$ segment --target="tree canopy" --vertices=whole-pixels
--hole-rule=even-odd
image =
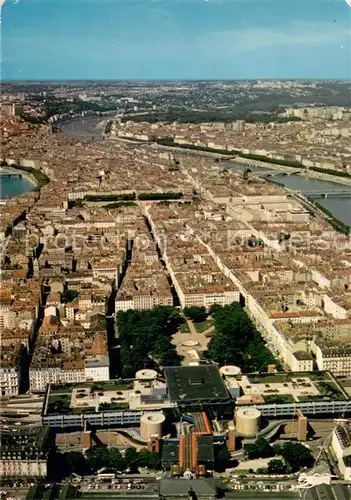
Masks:
[[[87,475],[89,471],[87,462],[82,452],[74,451],[64,453],[64,457],[66,468],[67,474],[70,475],[73,473],[75,473],[81,476]]]
[[[268,464],[268,473],[271,474],[282,474],[286,472],[286,464],[280,459],[272,459]]]
[[[129,469],[131,473],[137,472],[139,467],[145,467],[151,470],[161,470],[161,460],[158,453],[149,451],[145,448],[138,452],[133,446],[126,449],[124,457],[117,447],[102,446],[95,446],[87,450],[85,454],[77,451],[72,451],[61,454],[57,454],[62,471],[62,477],[71,475],[73,473],[83,476],[91,473],[95,473],[103,468],[113,469],[117,472],[123,472]]]
[[[289,466],[291,470],[291,472],[295,472],[299,470],[304,467],[310,467],[313,465],[314,461],[313,455],[309,449],[301,443],[297,442],[285,442],[282,447],[282,456]]]
[[[296,472],[304,467],[310,467],[313,465],[314,461],[313,455],[309,449],[301,443],[290,441],[286,442],[282,445],[275,445],[271,446],[265,438],[260,437],[256,439],[255,443],[245,446],[245,453],[248,459],[252,459],[273,457],[276,455],[281,455],[285,461],[283,461],[279,458],[271,460],[268,464],[268,473],[275,474],[285,473],[288,469],[292,472]]]
[[[125,452],[125,461],[127,465],[131,472],[136,472],[138,468],[139,463],[138,460],[138,454],[137,450],[133,447],[129,447]]]
[[[78,293],[76,290],[66,289],[61,294],[60,299],[61,303],[65,304],[68,303],[72,302],[78,295]]]
[[[138,462],[140,467],[144,467],[153,470],[160,470],[161,468],[161,460],[159,454],[155,452],[152,452],[148,451],[145,447],[145,449],[140,450],[138,456]]]
[[[110,461],[110,466],[118,471],[122,472],[123,471],[127,469],[127,462],[125,458],[123,458],[118,448],[111,448],[109,449]]]
[[[266,371],[269,364],[275,364],[276,360],[272,354],[265,346],[259,333],[245,311],[239,303],[233,302],[232,304],[222,307],[216,305],[211,307],[210,311],[214,319],[214,333],[208,345],[208,349],[206,355],[221,365],[228,364],[232,364],[237,365],[247,372],[254,371]]]
[[[204,306],[191,306],[193,307],[188,307],[184,308],[184,313],[186,317],[196,322],[200,322],[204,321],[207,317],[207,315],[206,310]]]
[[[221,471],[225,470],[226,467],[228,467],[228,463],[231,459],[231,455],[230,454],[225,446],[226,445],[220,444],[222,445],[216,446],[214,447],[215,463],[215,467],[217,471]]]
[[[260,458],[265,458],[269,457],[274,456],[274,450],[266,439],[262,437],[258,437],[255,442],[256,443],[245,445],[245,453],[249,460]]]
[[[104,467],[110,467],[111,463],[110,450],[105,446],[96,446],[89,448],[86,452],[86,459],[87,465],[89,470],[95,472]]]
[[[123,378],[132,378],[137,370],[145,368],[157,368],[157,366],[180,366],[181,358],[177,353],[174,346],[171,342],[171,336],[176,332],[181,321],[178,310],[171,307],[160,306],[150,310],[140,311],[136,310],[120,311],[117,314],[117,325],[119,338],[119,342],[121,346],[121,374]]]

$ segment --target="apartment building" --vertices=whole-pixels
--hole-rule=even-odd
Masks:
[[[121,274],[122,270],[121,266],[117,266],[116,264],[109,262],[103,263],[105,262],[100,262],[93,265],[92,269],[93,273],[93,277],[99,279],[104,278],[112,282],[118,283],[120,274]]]
[[[317,366],[319,370],[328,370],[338,377],[351,377],[351,347],[349,343],[345,344],[339,342],[341,341],[328,342],[321,338],[315,340],[312,344],[311,349],[315,356]]]
[[[129,309],[146,310],[158,306],[173,306],[173,298],[169,284],[163,271],[157,267],[154,272],[146,270],[142,272],[128,271],[121,287],[117,294],[115,303],[116,311],[121,310],[125,311]]]
[[[345,421],[341,421],[336,424],[333,430],[332,441],[331,445],[334,453],[336,457],[338,465],[342,478],[346,481],[351,481],[351,422],[346,420]]]
[[[23,368],[28,353],[27,349],[28,343],[28,335],[26,335],[24,339],[20,337],[16,337],[13,335],[1,339],[0,352],[0,394],[3,396],[11,396],[19,394],[20,385],[22,380]],[[6,332],[3,332],[5,337]]]
[[[306,350],[290,351],[288,355],[288,362],[289,368],[293,371],[299,372],[303,372],[312,371],[314,366],[313,359],[312,355],[308,348]]]
[[[43,324],[40,329],[29,372],[30,387],[32,391],[44,392],[48,384],[83,382],[87,380],[109,380],[109,360],[106,335],[104,320],[102,315],[103,322],[99,321],[100,315],[95,313],[89,320],[89,324],[86,328],[78,322],[62,322],[56,318],[54,328],[43,327],[45,321],[51,319],[48,317],[44,318]]]
[[[125,311],[129,309],[144,310],[159,306],[173,306],[173,297],[171,292],[170,285],[163,267],[159,261],[159,258],[150,235],[146,233],[143,239],[143,246],[139,248],[137,240],[133,246],[132,261],[127,268],[126,273],[117,293],[115,305],[116,311],[121,310]]]
[[[0,450],[0,475],[4,477],[8,476],[25,478],[30,477],[45,478],[47,474],[47,466],[49,458],[54,449],[55,442],[53,432],[47,427],[39,427],[28,430],[18,429],[9,431],[3,430],[2,432]]]
[[[92,357],[85,359],[84,374],[86,381],[106,381],[110,379],[110,370],[109,355],[97,355]]]
[[[229,290],[222,286],[218,285],[207,285],[197,291],[194,291],[181,285],[176,287],[180,303],[182,308],[194,306],[203,306],[207,309],[216,304],[223,306],[231,304],[233,302],[239,302],[240,298],[240,294],[238,290],[233,287]]]
[[[42,361],[39,367],[34,361],[29,369],[30,390],[33,392],[45,392],[46,388],[48,384],[59,384],[72,383],[85,382],[86,379],[85,374],[85,369],[84,360],[81,359],[73,361],[69,360],[65,361],[61,360],[52,360],[45,363]]]
[[[110,363],[109,360],[106,333],[105,331],[100,331],[93,329],[85,333],[84,346],[85,357],[84,361],[85,379],[87,381],[102,381],[109,380],[109,367]]]
[[[8,366],[1,365],[0,370],[0,386],[1,396],[11,396],[19,394],[20,378],[20,372],[18,367],[8,364]]]

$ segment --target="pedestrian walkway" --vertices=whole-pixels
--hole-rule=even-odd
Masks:
[[[194,326],[193,322],[191,320],[187,319],[186,318],[186,322],[188,326],[191,333],[191,334],[195,335],[199,335],[198,334],[195,327]]]

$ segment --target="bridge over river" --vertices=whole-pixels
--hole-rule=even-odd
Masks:
[[[22,174],[20,173],[14,173],[0,172],[0,177],[13,178],[22,178]]]
[[[291,170],[278,169],[274,170],[269,170],[260,172],[256,172],[253,174],[257,177],[266,178],[266,177],[285,176],[298,175],[300,174],[305,175],[306,172],[305,172],[301,170]]]
[[[346,224],[351,226],[351,184],[349,179],[338,177],[327,176],[323,174],[306,169],[277,165],[275,166],[267,164],[264,168],[261,163],[256,165],[251,162],[245,162],[243,158],[232,158],[222,158],[219,164],[220,167],[225,166],[229,169],[242,172],[249,168],[253,175],[262,175],[264,179],[270,180],[271,182],[283,185],[286,189],[309,198],[319,198],[321,204],[331,212],[337,218]],[[62,124],[61,131],[67,135],[85,137],[89,139],[94,135],[94,139],[102,139],[102,130],[94,128],[92,133],[92,127],[102,121],[101,117],[94,117],[90,118],[78,118],[68,123],[66,122]],[[200,156],[202,152],[196,151],[181,149],[177,150],[178,155],[187,155]],[[163,148],[154,144],[153,147]],[[346,190],[350,185],[350,191]]]
[[[310,199],[315,199],[322,198],[326,199],[331,198],[351,198],[351,189],[347,190],[340,189],[336,189],[334,190],[319,190],[305,191],[303,192],[299,191],[299,194],[301,194],[305,196]]]

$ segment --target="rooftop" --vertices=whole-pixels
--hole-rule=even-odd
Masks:
[[[239,384],[245,396],[241,398],[245,402],[245,397],[260,397],[262,403],[297,402],[301,402],[309,400],[323,400],[327,401],[334,400],[343,400],[348,399],[347,395],[333,376],[329,372],[321,371],[316,372],[280,372],[271,374],[269,373],[258,375],[252,374],[244,375],[239,379]]]
[[[197,438],[197,451],[196,455],[198,463],[208,462],[213,463],[214,461],[214,455],[213,436],[198,435]]]
[[[2,459],[13,460],[21,459],[26,460],[45,459],[50,448],[50,442],[51,432],[48,427],[37,428],[14,430],[12,429],[10,433],[5,430],[2,430],[0,450],[0,456]]]
[[[216,490],[215,481],[208,480],[204,479],[188,480],[184,479],[165,479],[161,480],[160,487],[160,494],[166,498],[171,497],[180,497],[188,498],[188,492],[193,490],[199,499],[204,498],[208,499],[215,498]]]
[[[200,401],[209,400],[213,402],[219,401],[224,399],[229,401],[230,397],[216,365],[200,365],[198,366],[176,367],[165,367],[165,373],[166,383],[168,387],[169,397],[171,401],[180,404],[186,401]]]
[[[337,435],[343,449],[345,449],[351,447],[351,422],[343,422],[341,423],[340,423],[336,426],[335,431]]]

